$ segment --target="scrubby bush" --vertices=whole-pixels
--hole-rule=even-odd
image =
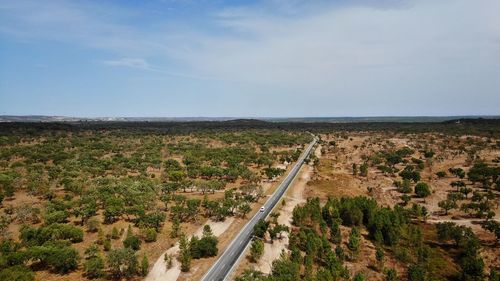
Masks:
[[[38,228],[34,228],[29,226],[25,226],[21,228],[20,237],[24,244],[31,245],[41,245],[48,241],[55,240],[68,240],[74,243],[81,242],[83,239],[83,231],[79,228],[71,225],[61,224],[54,224],[47,226]]]
[[[155,242],[157,239],[157,233],[155,229],[153,228],[144,228],[146,229],[142,229],[142,234],[144,238],[144,241],[149,243],[150,242]]]
[[[135,235],[131,235],[124,239],[123,244],[125,248],[129,248],[134,250],[136,251],[140,249],[141,243],[140,239],[136,236]]]
[[[84,268],[84,272],[86,277],[90,279],[100,278],[104,276],[104,261],[101,257],[97,256],[95,256],[85,261],[83,266]]]
[[[77,250],[69,246],[65,246],[62,244],[53,243],[55,244],[49,244],[42,246],[35,246],[28,248],[26,252],[29,259],[35,261],[41,262],[42,264],[46,264],[55,271],[61,273],[66,273],[76,269],[78,265],[79,257]]]
[[[420,182],[416,184],[415,189],[415,194],[420,198],[424,198],[430,195],[432,193],[428,184],[424,182]]]
[[[0,270],[0,280],[17,281],[33,281],[35,280],[35,276],[33,272],[28,268],[22,265],[17,265],[9,267]]]
[[[138,261],[136,256],[133,250],[128,248],[121,248],[119,249],[114,249],[110,251],[107,257],[107,262],[109,271],[113,277],[119,279],[123,277],[127,278],[132,276],[138,273],[139,267]]]

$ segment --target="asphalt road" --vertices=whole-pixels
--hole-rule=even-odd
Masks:
[[[298,160],[290,172],[269,199],[263,205],[265,208],[263,212],[258,211],[251,220],[247,223],[233,240],[216,262],[212,266],[202,279],[204,281],[220,281],[225,280],[236,264],[240,256],[251,240],[254,225],[261,219],[265,219],[283,195],[294,178],[297,174],[305,159],[311,152],[313,147],[317,140],[316,137],[309,145],[305,151]]]

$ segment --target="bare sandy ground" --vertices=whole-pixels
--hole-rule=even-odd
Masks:
[[[153,267],[144,280],[149,281],[163,281],[167,280],[172,281],[177,280],[181,272],[180,268],[180,264],[176,258],[179,252],[179,243],[177,243],[166,251],[158,258]],[[232,217],[228,218],[222,222],[216,222],[209,220],[204,224],[210,226],[214,235],[218,237],[227,230],[234,220]],[[173,257],[172,262],[172,267],[168,270],[165,260],[165,255],[170,255]],[[203,232],[203,226],[198,228],[194,235],[201,237]]]

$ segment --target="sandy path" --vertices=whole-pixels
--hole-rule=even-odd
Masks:
[[[163,281],[167,280],[172,281],[177,280],[181,272],[180,268],[180,264],[176,258],[179,252],[179,243],[177,242],[174,246],[170,248],[161,255],[157,260],[151,270],[148,274],[145,279],[147,281]],[[226,219],[222,222],[216,222],[209,220],[203,225],[210,225],[211,228],[214,235],[218,237],[227,230],[234,220],[235,219],[231,217]],[[167,270],[166,263],[164,259],[166,254],[174,257],[172,260],[172,267]],[[203,226],[198,228],[194,235],[201,237],[203,232]]]

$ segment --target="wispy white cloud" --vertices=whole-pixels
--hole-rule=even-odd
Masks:
[[[114,60],[106,60],[102,62],[106,65],[113,66],[127,67],[148,70],[152,70],[152,69],[149,63],[143,59],[133,58],[120,58],[122,59]]]
[[[214,77],[183,73],[174,71],[168,71],[159,67],[155,67],[150,64],[146,60],[138,58],[121,58],[114,60],[105,60],[101,62],[105,65],[116,67],[123,67],[143,70],[148,71],[167,76],[185,79],[206,80],[214,80]]]

